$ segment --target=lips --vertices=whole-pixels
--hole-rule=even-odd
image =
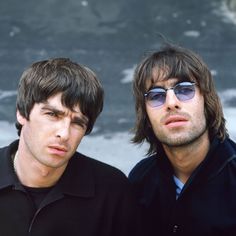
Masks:
[[[61,155],[67,152],[68,150],[66,147],[58,145],[50,145],[49,148],[53,154],[57,154]]]
[[[180,115],[171,115],[173,116],[169,116],[166,120],[165,118],[164,124],[169,127],[173,127],[180,126],[186,123],[189,120],[185,117]]]

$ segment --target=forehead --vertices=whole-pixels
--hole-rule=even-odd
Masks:
[[[47,107],[52,108],[65,112],[72,112],[80,114],[82,114],[80,108],[79,104],[75,105],[72,110],[64,105],[62,103],[62,93],[58,93],[58,94],[52,96],[47,99],[47,101],[41,104],[43,108],[43,106],[49,106]]]
[[[180,73],[182,72],[177,73],[173,73],[168,66],[166,66],[161,68],[156,67],[152,69],[150,77],[146,80],[146,84],[145,85],[147,90],[155,86],[161,86],[165,87],[172,86],[179,82],[188,81],[196,82],[194,78],[192,78],[191,74],[186,75],[185,73]]]
[[[155,86],[163,86],[161,87],[171,86],[181,80],[178,78],[169,78],[168,76],[168,72],[164,70],[160,69],[159,70],[154,68],[152,71],[151,78],[147,80],[146,81],[146,89],[150,90],[149,89]]]

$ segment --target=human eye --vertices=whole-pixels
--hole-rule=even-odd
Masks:
[[[186,95],[193,92],[194,90],[194,83],[188,82],[182,82],[178,84],[177,84],[175,88],[175,92],[178,94],[182,94]]]
[[[166,93],[164,89],[152,89],[154,90],[150,90],[147,95],[147,99],[150,101],[157,100],[161,100],[166,97],[165,96]]]
[[[57,116],[55,112],[46,112],[45,114],[52,117],[56,117]]]
[[[87,122],[86,122],[82,119],[78,118],[73,121],[72,122],[73,124],[79,128],[81,128],[86,129],[87,127]]]
[[[46,114],[44,115],[51,119],[58,119],[59,118],[59,114],[53,111],[47,111],[43,114]]]

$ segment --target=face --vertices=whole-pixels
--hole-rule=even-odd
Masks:
[[[17,118],[22,127],[20,139],[20,146],[22,154],[26,156],[30,160],[35,160],[44,166],[54,168],[58,168],[67,165],[69,160],[75,152],[86,131],[87,119],[81,112],[79,106],[74,107],[73,111],[63,106],[61,102],[61,93],[51,97],[44,103],[39,103],[35,104],[30,114],[29,120],[26,119],[17,112]]]
[[[190,100],[181,101],[177,98],[173,90],[173,89],[167,91],[165,103],[163,105],[156,107],[151,107],[146,101],[146,108],[147,114],[153,130],[157,138],[164,146],[171,147],[176,147],[186,145],[194,142],[201,137],[209,137],[202,134],[207,134],[206,120],[204,112],[204,99],[197,85],[195,85],[195,94]],[[174,78],[169,79],[164,81],[158,81],[155,86],[159,86],[167,89],[173,87],[178,83],[178,79]]]

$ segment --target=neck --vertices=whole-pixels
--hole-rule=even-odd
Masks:
[[[56,183],[59,179],[63,173],[66,167],[67,166],[63,166],[58,168],[49,168],[34,160],[30,162],[25,160],[26,158],[21,153],[17,151],[15,155],[14,162],[14,169],[17,176],[22,184],[23,185],[30,187],[50,187],[56,184]]]
[[[182,183],[186,183],[192,173],[197,167],[205,158],[209,149],[210,145],[209,139],[208,137],[208,133],[206,132],[205,134],[193,143],[182,146],[176,147],[163,146],[164,149],[168,158],[173,166],[176,177],[180,179]]]

